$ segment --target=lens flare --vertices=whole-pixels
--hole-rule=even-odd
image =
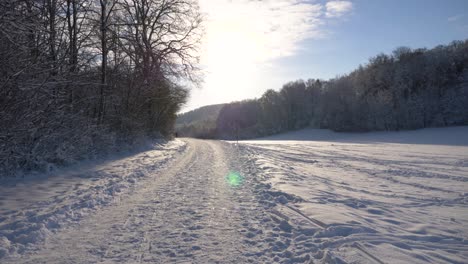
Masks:
[[[235,187],[242,185],[244,178],[237,172],[229,172],[229,174],[225,177],[227,182],[230,186]]]

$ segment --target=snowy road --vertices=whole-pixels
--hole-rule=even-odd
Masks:
[[[49,237],[41,249],[29,255],[21,261],[32,263],[91,263],[104,261],[117,262],[156,262],[161,263],[177,261],[181,262],[194,260],[200,263],[213,262],[220,260],[224,262],[235,262],[240,252],[244,251],[241,234],[236,231],[241,228],[240,224],[248,215],[248,208],[239,208],[244,190],[232,188],[226,183],[224,178],[228,173],[230,168],[220,143],[190,140],[186,153],[178,159],[165,171],[156,177],[149,177],[135,192],[122,197],[120,201],[93,214],[79,224],[63,230]]]
[[[188,152],[170,167],[167,171],[145,183],[143,187],[120,201],[118,204],[105,208],[84,221],[79,226],[64,231],[51,238],[42,250],[28,259],[32,263],[46,263],[61,262],[76,263],[110,261],[115,262],[171,262],[176,260],[181,262],[194,260],[203,263],[219,260],[235,262],[238,252],[242,251],[242,239],[237,231],[244,215],[238,208],[238,190],[231,189],[225,184],[224,177],[230,169],[219,143],[212,142],[190,141]]]
[[[55,230],[39,243],[26,244],[24,248],[4,259],[6,263],[142,263],[234,263],[261,262],[265,263],[278,262],[307,262],[311,257],[311,249],[306,245],[296,245],[293,240],[296,235],[302,233],[301,228],[293,230],[287,221],[274,213],[275,200],[280,196],[280,200],[287,202],[289,198],[282,196],[277,192],[270,192],[267,185],[262,185],[254,176],[256,172],[249,159],[242,156],[242,150],[233,145],[217,141],[203,141],[186,139],[187,145],[186,150],[167,165],[165,169],[143,179],[129,192],[120,196],[115,201],[84,217],[78,223],[65,225]],[[15,242],[15,238],[10,235],[10,240]]]

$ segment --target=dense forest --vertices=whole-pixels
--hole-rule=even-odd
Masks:
[[[457,41],[445,46],[438,46],[432,49],[413,49],[402,47],[395,49],[391,55],[380,54],[370,59],[368,63],[348,74],[329,80],[312,79],[305,81],[299,80],[285,84],[280,91],[270,90],[266,91],[261,98],[227,104],[220,111],[216,124],[210,124],[202,133],[199,127],[194,135],[191,130],[180,130],[181,134],[193,136],[229,139],[258,137],[306,127],[322,128],[337,131],[362,131],[401,130],[443,126],[468,125],[468,40]]]
[[[127,146],[133,146],[149,138],[158,138],[172,135],[177,112],[186,100],[188,90],[181,85],[199,81],[199,76],[197,51],[202,32],[201,25],[202,20],[196,0],[1,0],[0,5],[0,99],[0,174],[7,173],[20,169],[25,170],[47,169],[52,164],[64,164],[77,160],[116,151]]]

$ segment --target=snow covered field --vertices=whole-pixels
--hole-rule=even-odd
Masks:
[[[83,164],[46,175],[0,181],[0,263],[317,263],[466,263],[468,256],[468,126],[414,131],[357,134],[332,132],[324,130],[304,130],[257,140],[235,143],[189,139],[177,140],[140,153],[117,157],[107,162]]]
[[[253,141],[242,141],[263,176],[276,189],[299,197],[298,202],[275,207],[298,225],[317,229],[311,235],[316,246],[328,253],[332,262],[361,263],[369,261],[375,263],[466,263],[468,259],[468,127],[453,127],[412,131],[367,133],[335,133],[325,130],[303,130]]]

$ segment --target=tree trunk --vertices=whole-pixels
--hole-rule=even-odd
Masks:
[[[101,62],[101,80],[99,97],[98,118],[98,122],[101,123],[103,118],[104,112],[104,91],[107,81],[107,23],[106,19],[107,15],[107,0],[100,0],[101,6],[101,16],[100,20],[101,38],[102,61]]]

